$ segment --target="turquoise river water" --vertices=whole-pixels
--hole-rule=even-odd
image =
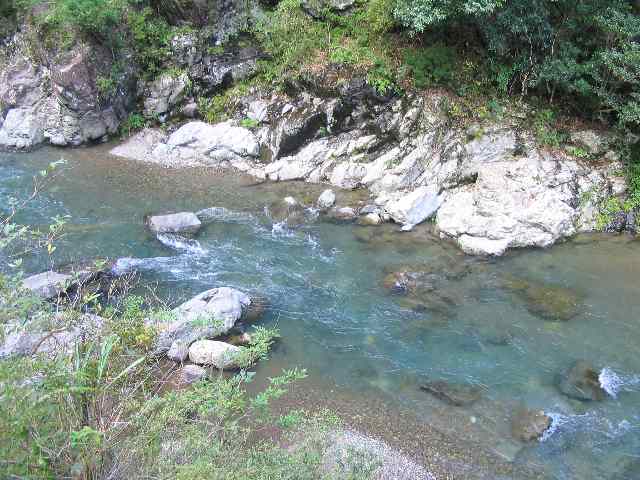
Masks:
[[[404,235],[395,226],[367,227],[335,224],[312,218],[295,231],[271,223],[265,207],[287,195],[311,202],[325,187],[299,184],[257,184],[249,178],[203,169],[173,170],[112,158],[103,146],[76,150],[43,149],[31,154],[0,154],[0,209],[10,196],[23,197],[29,195],[33,176],[51,160],[67,159],[52,186],[24,209],[18,221],[45,226],[54,215],[69,215],[69,228],[54,260],[57,264],[97,257],[118,258],[121,269],[134,268],[172,305],[212,287],[226,285],[268,296],[271,306],[262,324],[278,326],[284,339],[268,361],[258,367],[258,376],[268,376],[284,367],[303,366],[310,372],[304,403],[321,402],[322,394],[352,403],[346,410],[362,413],[382,436],[410,414],[411,426],[401,430],[395,443],[415,454],[435,438],[419,434],[421,424],[513,467],[499,478],[529,478],[525,471],[552,479],[640,479],[640,241],[627,236],[584,236],[549,249],[514,252],[501,259],[485,260],[466,257],[451,245],[438,239],[426,225]],[[384,289],[384,276],[401,265],[424,264],[443,274],[463,266],[468,273],[437,284],[438,300],[419,307]],[[145,214],[197,210],[213,206],[226,208],[229,213],[201,230],[196,243],[154,238],[142,226]],[[546,286],[567,288],[580,299],[576,316],[567,322],[549,321],[535,315],[518,292],[504,286],[514,278]],[[601,378],[609,394],[603,402],[583,402],[566,397],[556,388],[558,374],[580,358],[605,371]],[[511,436],[510,417],[521,406],[549,411],[555,422],[542,440],[524,445]],[[418,389],[427,379],[472,384],[482,388],[482,399],[468,407],[452,407]],[[451,461],[451,478],[498,478],[477,466],[471,456],[463,461]],[[365,193],[340,192],[337,199],[344,204],[367,198]],[[26,269],[36,272],[48,267],[40,257],[28,260]]]

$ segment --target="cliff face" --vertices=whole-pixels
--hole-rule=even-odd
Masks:
[[[29,149],[46,142],[57,146],[73,146],[100,140],[116,132],[120,123],[134,106],[136,89],[134,68],[122,72],[113,91],[106,95],[98,89],[98,77],[111,70],[113,60],[108,50],[100,45],[77,42],[67,50],[60,52],[49,51],[35,42],[27,29],[14,35],[3,48],[1,54],[5,61],[0,70],[0,146],[15,149]]]

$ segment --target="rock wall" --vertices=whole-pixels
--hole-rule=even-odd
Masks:
[[[121,121],[127,114],[135,97],[135,80],[132,72],[124,72],[115,92],[104,99],[95,82],[101,71],[110,71],[109,53],[96,46],[78,44],[62,54],[50,54],[40,51],[38,57],[33,51],[33,41],[26,32],[18,33],[4,46],[2,54],[7,63],[0,68],[0,148],[29,149],[45,142],[60,146],[73,146],[88,142],[97,141],[116,131]]]
[[[564,152],[540,149],[530,134],[521,130],[507,116],[499,123],[475,125],[465,129],[454,128],[440,107],[442,98],[438,96],[419,96],[401,99],[382,99],[363,83],[354,82],[331,97],[315,97],[306,92],[293,97],[254,93],[241,100],[236,120],[214,125],[197,122],[188,123],[166,138],[145,132],[113,151],[117,154],[175,166],[201,164],[232,167],[260,178],[275,181],[299,180],[329,184],[348,189],[367,188],[381,211],[406,229],[433,218],[442,237],[453,239],[468,254],[501,255],[509,248],[536,246],[545,247],[576,233],[595,229],[599,201],[612,195],[624,196],[626,189],[625,179],[621,176],[622,167],[611,152],[601,151],[601,157],[587,161],[574,158]],[[242,118],[251,118],[258,126],[249,130],[239,125]],[[143,154],[131,155],[134,147]]]

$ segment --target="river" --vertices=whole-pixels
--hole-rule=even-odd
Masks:
[[[530,478],[523,472],[533,470],[544,479],[640,479],[640,242],[628,236],[583,236],[549,249],[515,251],[500,259],[470,259],[433,233],[429,224],[401,234],[396,226],[366,227],[333,224],[313,218],[296,230],[272,225],[264,208],[288,195],[311,204],[325,187],[297,183],[257,184],[250,178],[208,169],[171,170],[110,157],[106,146],[72,150],[42,149],[30,154],[0,154],[0,206],[11,196],[24,197],[30,193],[33,176],[51,161],[66,159],[51,186],[21,212],[18,221],[45,227],[54,215],[68,215],[68,229],[52,260],[56,264],[98,257],[120,258],[120,268],[135,268],[166,302],[174,304],[215,286],[230,286],[268,296],[271,306],[261,324],[278,326],[283,338],[269,360],[258,366],[258,379],[298,365],[309,370],[308,386],[295,391],[304,406],[322,402],[349,412],[356,424],[384,436],[392,432],[397,444],[409,451],[429,456],[439,431],[459,445],[488,452],[504,473],[492,473],[491,467],[478,468],[472,455],[449,463],[458,473],[451,478]],[[197,210],[215,206],[230,212],[207,226],[193,242],[159,241],[143,228],[145,214]],[[464,275],[438,280],[432,296],[423,302],[413,302],[384,288],[385,277],[403,265],[427,265],[435,272],[465,271]],[[608,391],[606,400],[586,403],[563,395],[556,386],[559,374],[581,358],[604,370],[601,379]],[[575,315],[568,321],[545,320],[522,292],[508,286],[515,280],[567,291],[579,299]],[[511,436],[511,416],[522,406],[550,412],[555,422],[542,440],[524,445]],[[420,384],[435,380],[476,385],[482,398],[470,406],[454,407],[419,389]],[[366,199],[364,192],[338,192],[339,205]],[[47,257],[28,258],[26,270],[36,272],[47,268]],[[436,469],[448,462],[433,460]]]

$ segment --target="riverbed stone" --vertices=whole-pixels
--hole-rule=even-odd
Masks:
[[[64,274],[53,271],[48,271],[33,275],[24,279],[22,283],[23,288],[29,290],[34,294],[44,299],[49,299],[54,298],[61,294],[63,294],[74,278],[70,275]]]
[[[165,233],[188,234],[194,234],[198,232],[203,225],[196,214],[192,212],[181,212],[172,214],[151,216],[147,220],[147,225],[151,231],[158,234]]]
[[[327,189],[322,192],[318,199],[317,204],[318,208],[323,209],[328,209],[334,206],[336,200],[336,196],[333,190]]]
[[[178,340],[172,343],[170,348],[167,354],[167,358],[175,362],[181,363],[185,361],[188,357],[189,353],[189,346],[184,341]]]
[[[421,390],[429,393],[440,400],[450,405],[459,407],[470,406],[479,400],[482,395],[482,391],[479,387],[472,385],[451,383],[443,380],[439,380],[425,383],[420,386]]]
[[[537,440],[541,438],[546,430],[551,426],[552,420],[544,411],[521,408],[514,412],[511,424],[512,433],[515,438],[523,442],[529,442]]]
[[[401,195],[397,199],[387,203],[385,208],[393,220],[403,225],[406,229],[410,229],[426,220],[435,214],[442,202],[442,198],[437,187],[429,186],[422,186],[406,194]]]
[[[327,212],[327,218],[337,222],[351,222],[355,221],[357,217],[357,213],[355,209],[351,207],[334,207]]]
[[[200,365],[211,365],[221,370],[237,368],[236,358],[241,353],[241,348],[224,342],[209,340],[200,340],[193,343],[189,348],[189,358],[191,362]]]
[[[274,224],[285,223],[289,227],[293,228],[302,225],[306,219],[304,206],[293,197],[286,197],[283,199],[272,203],[268,208],[268,212],[271,219]]]
[[[189,345],[197,340],[214,338],[228,333],[241,318],[251,303],[251,298],[246,294],[238,290],[226,286],[205,291],[173,310],[174,320],[170,323],[157,326],[160,331],[157,342],[157,353],[167,352],[176,341]]]
[[[579,360],[571,367],[560,375],[558,387],[561,392],[571,398],[584,401],[603,401],[606,397],[606,393],[600,383],[599,377],[600,373],[594,366],[583,360]]]
[[[505,287],[513,292],[524,301],[529,312],[546,320],[557,321],[568,321],[575,317],[579,314],[582,301],[579,295],[575,292],[567,288],[555,285],[542,283],[520,278],[512,277],[506,280]]]
[[[189,364],[183,366],[180,373],[181,381],[183,385],[189,385],[197,382],[207,377],[208,373],[206,369],[198,365],[193,364]]]

